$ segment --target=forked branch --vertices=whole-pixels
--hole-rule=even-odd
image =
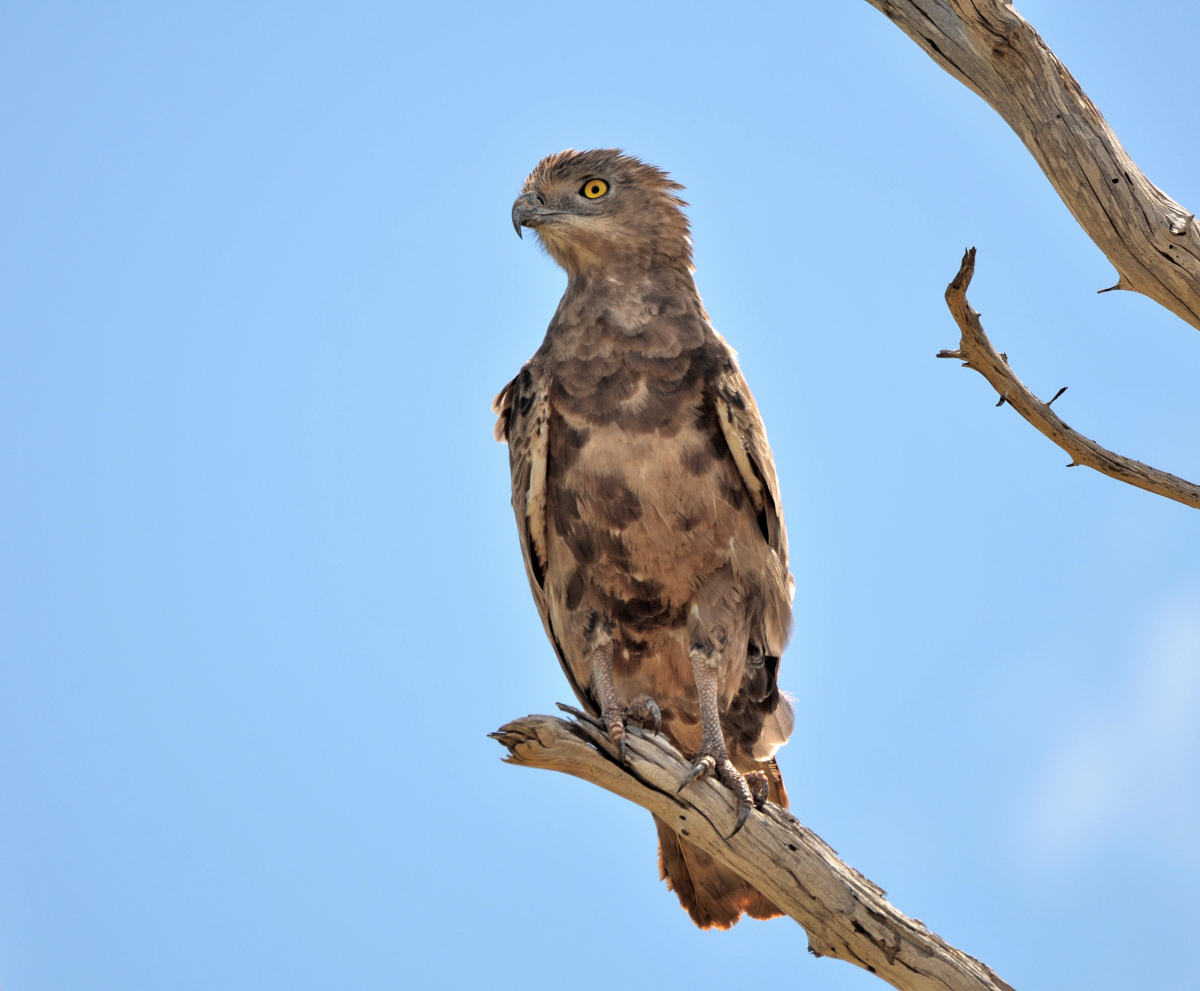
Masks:
[[[564,772],[598,785],[649,810],[687,839],[738,873],[807,930],[811,953],[849,961],[875,974],[902,991],[1012,991],[1011,987],[982,963],[955,948],[889,903],[885,892],[842,861],[830,847],[783,808],[768,804],[764,812],[754,811],[742,830],[729,839],[735,820],[736,798],[723,786],[709,779],[690,786],[680,795],[675,793],[690,765],[665,737],[627,727],[626,760],[622,765],[606,732],[585,714],[560,706],[577,717],[571,721],[540,714],[512,721],[492,735],[509,750],[508,763]]]
[[[958,359],[984,376],[1001,397],[1032,425],[1072,457],[1071,466],[1085,465],[1116,479],[1195,508],[1200,508],[1200,487],[1181,478],[1112,452],[1074,430],[1054,413],[1049,403],[1041,401],[1022,383],[1009,366],[1007,356],[996,351],[980,323],[979,315],[968,302],[966,293],[974,272],[976,248],[969,248],[964,255],[959,272],[947,288],[945,298],[961,332],[959,349],[940,351],[936,357]]]
[[[1087,94],[1032,27],[1004,0],[868,0],[913,39],[935,62],[991,105],[1016,132],[1080,225],[1120,273],[1115,289],[1133,290],[1147,295],[1193,326],[1200,329],[1200,229],[1193,215],[1156,187],[1137,167]],[[965,255],[959,273],[947,290],[946,299],[963,335],[959,350],[941,352],[938,357],[959,358],[985,376],[1005,401],[1073,458],[1070,466],[1085,465],[1116,479],[1195,508],[1200,508],[1200,486],[1114,453],[1071,429],[1021,383],[990,343],[965,295],[974,269],[974,248]]]

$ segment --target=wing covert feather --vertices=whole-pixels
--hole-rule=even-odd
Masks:
[[[767,538],[786,574],[788,565],[788,547],[778,480],[764,425],[748,385],[735,363],[731,362],[714,383],[718,417],[724,436],[756,510],[764,514],[767,522]],[[790,595],[793,584],[789,573],[788,580]]]
[[[495,440],[508,443],[512,491],[512,502],[526,573],[537,610],[567,678],[581,704],[596,715],[599,711],[590,693],[578,684],[566,660],[560,641],[551,624],[545,584],[547,553],[546,483],[550,405],[548,384],[531,362],[495,397],[491,409],[499,416],[494,429]]]

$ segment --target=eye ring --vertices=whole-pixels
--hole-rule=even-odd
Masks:
[[[609,188],[608,183],[601,179],[597,178],[593,178],[586,181],[579,192],[586,198],[594,200],[602,197],[608,192]]]

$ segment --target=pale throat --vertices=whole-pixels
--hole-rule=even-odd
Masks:
[[[543,247],[573,281],[583,279],[592,284],[605,284],[622,291],[635,293],[651,288],[647,277],[653,274],[670,278],[679,272],[690,277],[691,267],[686,238],[657,239],[634,249],[630,238],[605,236],[572,226],[563,228],[547,225],[537,229],[537,234]]]

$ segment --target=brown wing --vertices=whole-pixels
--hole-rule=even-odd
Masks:
[[[494,430],[495,440],[508,443],[512,489],[512,501],[522,553],[533,598],[547,635],[576,696],[585,709],[598,716],[599,708],[589,692],[578,684],[567,662],[558,637],[551,624],[545,586],[545,571],[547,559],[546,506],[547,435],[550,409],[548,384],[531,362],[495,397],[491,408],[498,417]]]
[[[736,363],[731,361],[718,376],[714,384],[718,418],[725,438],[759,518],[760,526],[769,545],[777,557],[786,582],[789,602],[794,594],[794,582],[788,570],[788,547],[778,480],[764,425],[750,390]]]
[[[718,419],[724,436],[755,509],[763,535],[774,554],[777,570],[772,577],[789,604],[794,596],[794,580],[788,568],[788,546],[778,480],[764,425],[750,390],[735,361],[731,360],[721,371],[713,384]],[[785,695],[777,692],[777,702],[765,719],[753,755],[760,761],[770,757],[788,740],[794,727],[794,716],[791,704]],[[784,607],[772,612],[768,598],[766,633],[770,652],[779,658],[790,635],[791,619],[790,608]],[[777,679],[777,667],[772,675]]]

